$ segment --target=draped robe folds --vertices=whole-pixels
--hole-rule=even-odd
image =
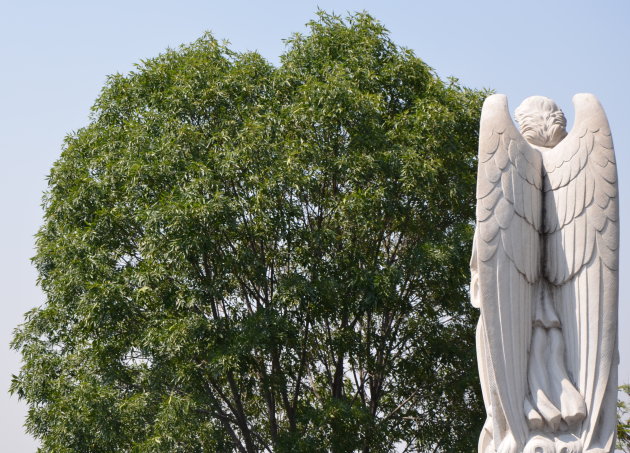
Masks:
[[[573,100],[576,112],[575,126],[555,148],[539,148],[528,143],[512,123],[505,95],[491,95],[484,104],[481,117],[477,190],[477,222],[471,262],[471,300],[481,311],[477,334],[478,365],[487,417],[479,442],[479,453],[613,453],[615,441],[618,355],[617,328],[619,230],[616,163],[608,122],[599,101],[591,94],[577,94]]]

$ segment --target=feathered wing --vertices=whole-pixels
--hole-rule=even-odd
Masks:
[[[473,268],[475,299],[481,310],[480,325],[485,361],[480,367],[486,381],[482,383],[487,404],[492,405],[492,435],[496,449],[500,451],[521,451],[528,437],[528,430],[524,409],[527,387],[527,362],[532,322],[532,305],[541,271],[542,175],[542,159],[540,152],[530,146],[517,130],[509,115],[507,99],[504,95],[492,95],[485,101],[481,115],[477,193],[477,225]],[[498,447],[504,441],[515,445]],[[503,439],[510,431],[514,439]]]
[[[570,375],[586,403],[587,414],[580,431],[585,451],[611,451],[614,437],[618,355],[617,347],[618,249],[619,244],[617,178],[614,150],[607,118],[598,100],[591,94],[577,94],[573,99],[576,115],[575,125],[567,137],[553,149],[543,152],[544,176],[544,205],[545,278],[551,283],[555,308],[561,319],[562,331],[566,347],[567,368]]]

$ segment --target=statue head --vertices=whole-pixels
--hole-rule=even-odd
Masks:
[[[550,148],[556,145],[567,135],[566,126],[566,119],[562,111],[552,99],[542,96],[532,96],[525,99],[515,111],[515,118],[519,125],[521,133],[526,140],[533,145]]]

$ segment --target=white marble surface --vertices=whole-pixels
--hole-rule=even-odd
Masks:
[[[618,353],[617,347],[618,259],[619,234],[618,221],[617,172],[608,121],[599,101],[592,94],[576,94],[573,99],[576,115],[574,127],[567,135],[564,115],[552,100],[539,96],[526,99],[516,111],[520,132],[510,118],[506,95],[492,95],[485,101],[481,117],[477,193],[477,223],[471,268],[472,272],[471,292],[473,304],[481,310],[477,336],[477,351],[482,388],[488,417],[479,440],[479,453],[542,453],[613,452],[615,439]]]

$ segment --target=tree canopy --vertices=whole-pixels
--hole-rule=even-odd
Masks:
[[[364,12],[343,18],[320,12],[305,35],[292,36],[277,68],[255,52],[237,53],[207,34],[195,42],[144,61],[128,74],[110,76],[93,108],[90,124],[66,138],[62,155],[52,168],[44,201],[44,222],[37,236],[35,263],[47,302],[27,314],[11,345],[22,353],[23,364],[10,389],[30,406],[26,426],[47,452],[318,452],[389,452],[399,448],[409,452],[473,452],[484,418],[475,363],[474,330],[477,314],[468,302],[468,264],[474,219],[477,128],[484,93],[460,86],[456,80],[443,81],[411,51],[395,45],[382,25]]]
[[[617,405],[617,443],[616,448],[624,452],[629,453],[630,451],[630,405],[628,401],[630,398],[630,384],[619,385],[619,390],[620,396]]]

